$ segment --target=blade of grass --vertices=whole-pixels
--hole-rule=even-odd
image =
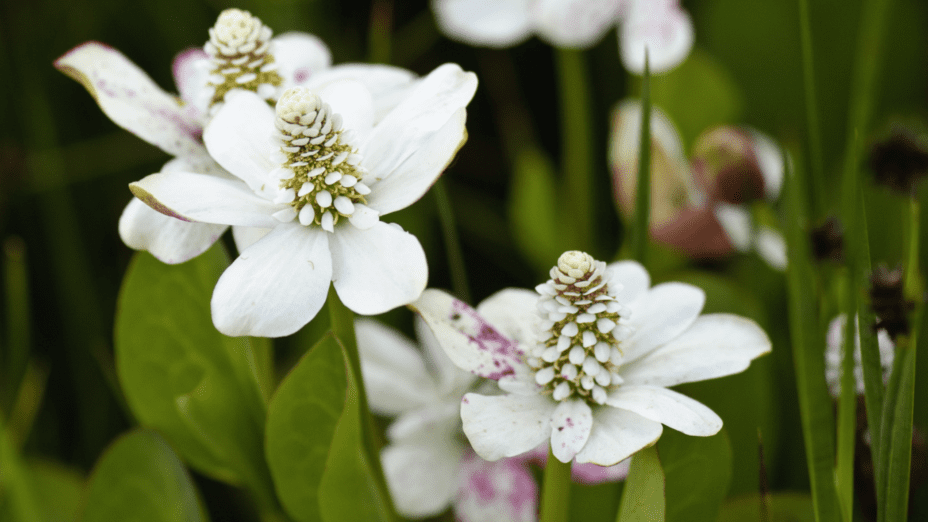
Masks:
[[[651,134],[650,130],[651,114],[650,83],[649,54],[645,48],[645,64],[641,86],[641,95],[642,115],[638,157],[638,173],[636,187],[636,202],[632,238],[632,256],[647,268],[646,254],[649,236],[649,230],[651,191],[651,153]]]
[[[841,370],[841,392],[838,409],[837,453],[835,471],[835,486],[842,518],[846,522],[853,522],[854,477],[854,460],[857,416],[856,412],[857,400],[854,372],[854,354],[857,339],[856,302],[856,289],[852,287],[845,287],[844,311],[845,315],[843,351]]]
[[[784,157],[786,177],[787,233],[787,249],[789,256],[787,271],[789,317],[803,434],[812,493],[815,518],[816,522],[828,522],[838,520],[839,515],[833,480],[834,446],[834,421],[831,402],[827,394],[824,373],[824,360],[822,356],[817,299],[813,292],[815,287],[813,277],[808,243],[804,232],[807,224],[807,205],[800,171],[796,171],[788,160]]]
[[[813,54],[811,24],[809,15],[808,0],[799,0],[799,12],[803,66],[804,91],[805,95],[807,124],[806,134],[808,140],[807,149],[811,159],[810,186],[812,193],[812,216],[818,216],[824,206],[825,187],[821,135],[814,75],[814,58]]]
[[[452,288],[457,297],[466,302],[470,302],[469,288],[465,263],[449,195],[443,179],[438,179],[432,189],[436,199],[442,230],[442,234],[452,280]]]
[[[29,356],[31,327],[27,264],[26,259],[26,245],[21,238],[14,236],[6,239],[3,245],[6,318],[5,325],[8,332],[4,341],[3,374],[2,402],[0,402],[0,409],[10,411],[20,389],[20,384],[26,371]]]

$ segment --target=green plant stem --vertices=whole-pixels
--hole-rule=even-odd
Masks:
[[[391,55],[391,36],[393,27],[393,0],[373,0],[371,11],[370,24],[368,34],[368,61],[372,63],[381,63],[385,64],[390,63]]]
[[[817,217],[824,207],[825,191],[823,159],[820,127],[814,75],[814,61],[811,26],[809,13],[808,0],[799,0],[799,12],[803,68],[803,73],[806,108],[808,148],[811,161],[810,184],[812,195],[812,215]]]
[[[432,188],[436,200],[448,262],[452,280],[452,289],[458,298],[466,302],[470,302],[469,288],[465,262],[455,222],[454,214],[444,179],[439,179]]]
[[[583,51],[578,50],[557,48],[555,52],[558,73],[561,114],[562,158],[562,170],[565,177],[565,191],[567,203],[565,217],[570,223],[571,235],[577,250],[589,251],[592,246],[594,215],[592,183],[592,129],[588,71]]]
[[[0,390],[0,408],[10,412],[20,390],[20,384],[26,372],[29,357],[30,343],[30,305],[26,256],[26,245],[21,238],[15,236],[6,239],[3,246],[6,317],[5,324],[7,331],[0,361],[3,365],[2,371],[3,381]]]
[[[649,55],[646,48],[645,55],[645,64],[641,87],[641,102],[642,108],[638,158],[638,173],[636,187],[636,199],[632,249],[632,257],[647,267],[646,256],[649,236],[651,190],[651,175],[650,171],[651,163],[651,133],[650,129],[651,115],[650,82]]]
[[[852,522],[853,517],[854,473],[854,458],[857,414],[856,413],[857,398],[854,374],[854,354],[857,340],[856,301],[856,287],[845,287],[845,317],[841,381],[841,392],[838,409],[837,452],[835,474],[835,486],[842,518],[846,522]]]
[[[568,518],[568,513],[571,482],[571,462],[564,463],[557,459],[549,447],[548,458],[544,473],[540,517],[540,522],[566,522]]]
[[[381,496],[387,504],[393,520],[398,520],[382,467],[380,456],[381,443],[377,434],[377,428],[369,407],[361,366],[360,356],[357,345],[354,322],[354,313],[341,302],[333,286],[330,289],[326,304],[329,311],[331,330],[344,347],[348,356],[350,369],[354,376],[357,387],[359,408],[362,416],[362,426],[364,450],[373,472]]]

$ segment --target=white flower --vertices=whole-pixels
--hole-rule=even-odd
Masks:
[[[642,74],[644,66],[644,51],[647,46],[651,71],[657,73],[669,70],[680,64],[688,55],[693,45],[694,36],[692,22],[677,0],[433,0],[432,4],[440,29],[450,37],[476,46],[507,47],[520,43],[535,33],[554,46],[572,48],[588,48],[600,40],[607,31],[618,24],[620,49],[623,62],[629,71]]]
[[[699,315],[705,296],[699,288],[680,283],[664,283],[649,289],[649,274],[636,262],[602,263],[581,252],[566,252],[551,271],[552,279],[532,291],[506,289],[485,300],[476,310],[442,292],[428,289],[414,305],[428,323],[456,365],[480,376],[495,379],[507,394],[493,397],[469,392],[461,402],[462,427],[477,454],[488,460],[519,455],[549,440],[554,456],[561,461],[613,465],[659,439],[663,424],[689,435],[709,436],[722,427],[722,420],[707,407],[666,387],[738,373],[747,368],[751,360],[771,350],[768,337],[753,321],[730,314]]]
[[[427,264],[419,241],[398,226],[381,222],[379,217],[412,204],[428,190],[466,140],[465,107],[475,93],[477,78],[454,64],[445,64],[414,84],[403,98],[386,103],[357,80],[317,75],[307,86],[288,89],[274,109],[253,92],[232,90],[204,132],[205,145],[216,161],[240,180],[232,181],[190,172],[156,173],[130,186],[134,195],[157,210],[180,219],[266,229],[270,232],[243,250],[237,260],[222,275],[212,296],[212,316],[217,329],[228,335],[286,336],[296,331],[314,317],[325,302],[330,280],[344,305],[362,315],[378,314],[417,299],[427,282]],[[381,118],[380,108],[389,108]]]
[[[544,461],[548,451],[544,447],[524,457],[488,462],[478,457],[461,436],[460,403],[463,395],[478,386],[485,392],[500,393],[496,386],[456,367],[444,352],[422,318],[416,318],[416,332],[423,348],[422,352],[400,333],[373,320],[359,319],[355,321],[358,343],[370,407],[376,414],[397,418],[386,431],[390,441],[381,454],[385,474],[397,509],[404,517],[419,518],[437,515],[452,505],[457,520],[473,522],[534,521],[537,508],[537,488],[529,468],[529,461]],[[573,472],[576,482],[595,483],[620,480],[627,474],[627,462],[620,466],[604,467],[587,464],[574,464]]]
[[[842,361],[844,345],[844,330],[846,319],[846,314],[840,314],[830,322],[826,337],[825,364],[826,379],[831,396],[836,399],[840,396],[841,390]],[[884,386],[888,381],[894,359],[895,346],[889,335],[883,328],[877,331],[877,338]],[[859,334],[859,322],[855,316],[855,320],[858,336],[855,340],[854,363],[854,376],[857,395],[861,395],[865,392],[861,355],[861,348]]]

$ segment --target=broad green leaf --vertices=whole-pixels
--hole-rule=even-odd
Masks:
[[[140,429],[123,436],[111,445],[97,463],[88,484],[82,522],[105,522],[122,521],[145,522],[199,522],[208,520],[199,500],[193,484],[182,464],[165,440],[154,431]]]
[[[666,479],[666,516],[668,521],[690,522],[696,520],[712,521],[717,519],[720,507],[729,489],[732,473],[732,451],[725,430],[711,437],[691,437],[672,430],[665,430],[657,446]]]
[[[609,482],[593,485],[583,485],[571,482],[569,497],[569,515],[568,520],[574,520],[586,522],[614,522],[624,486],[624,481]]]
[[[811,495],[804,493],[774,493],[767,498],[763,505],[758,494],[747,495],[729,500],[722,507],[718,522],[736,522],[768,520],[778,522],[811,522],[815,520]],[[762,514],[766,511],[766,517]]]
[[[265,406],[257,378],[257,366],[249,338],[226,338],[213,327],[210,311],[210,300],[215,283],[229,262],[220,244],[194,259],[179,265],[166,265],[144,252],[136,254],[126,274],[120,294],[116,323],[115,347],[118,376],[128,404],[142,425],[157,429],[169,440],[182,458],[197,470],[220,480],[250,487],[263,502],[273,504],[271,479],[264,460],[263,443]]]
[[[554,168],[550,160],[545,153],[535,148],[525,148],[516,156],[508,208],[510,225],[516,244],[538,273],[546,273],[565,249],[560,232],[562,228],[560,218],[562,209],[559,203],[558,191]]]
[[[29,477],[28,472],[16,448],[10,439],[8,431],[4,425],[2,416],[0,416],[0,515],[8,516],[16,522],[43,522],[42,513],[40,507],[39,498]]]
[[[43,522],[73,522],[78,514],[84,488],[84,479],[81,474],[74,470],[53,462],[41,460],[27,461],[28,473],[37,497],[41,499],[54,499],[54,502],[41,502],[40,508]]]
[[[265,450],[278,496],[286,512],[298,522],[322,521],[319,493],[320,484],[328,462],[338,427],[348,400],[348,388],[347,365],[340,345],[332,334],[327,334],[305,355],[282,382],[271,401],[268,412],[266,431]]]
[[[624,489],[619,512],[617,522],[664,522],[666,513],[665,478],[656,447],[652,446],[639,451],[633,456],[628,478]]]

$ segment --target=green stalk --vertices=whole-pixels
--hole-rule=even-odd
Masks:
[[[5,411],[11,411],[27,368],[30,348],[30,305],[26,256],[26,246],[21,238],[15,236],[6,239],[3,246],[6,299],[6,333],[4,355],[0,360],[3,364],[3,375],[2,401],[0,407]]]
[[[638,159],[638,172],[636,188],[636,197],[635,214],[632,234],[632,257],[647,267],[646,259],[649,234],[651,191],[650,167],[651,163],[651,134],[650,130],[651,110],[649,56],[646,48],[645,53],[645,64],[641,87],[641,99],[642,109]]]
[[[617,522],[664,522],[667,510],[666,501],[666,478],[660,462],[656,446],[651,446],[641,450],[634,455],[622,495]]]
[[[449,196],[443,179],[438,179],[432,189],[436,199],[446,253],[452,280],[452,288],[457,297],[465,302],[470,302],[469,288],[464,258],[455,222],[454,214]]]
[[[33,489],[23,462],[9,436],[3,421],[4,415],[0,411],[0,491],[4,492],[6,508],[12,513],[13,519],[19,522],[40,522],[44,518],[39,506],[38,499]]]
[[[854,459],[856,428],[856,407],[857,403],[856,386],[854,375],[854,353],[856,348],[857,332],[856,312],[857,308],[855,287],[845,287],[845,318],[840,397],[838,411],[837,454],[835,472],[836,491],[842,518],[846,522],[853,522],[854,476]]]
[[[803,72],[806,107],[808,148],[812,167],[810,188],[812,192],[812,215],[817,216],[824,206],[825,189],[823,159],[820,126],[818,114],[818,107],[815,87],[811,24],[809,15],[808,0],[799,0],[799,12],[803,66]]]
[[[549,447],[548,458],[544,473],[542,495],[540,511],[540,522],[567,522],[569,506],[571,481],[571,462],[563,463],[554,456],[553,452]]]
[[[326,303],[329,313],[331,329],[346,350],[348,356],[350,369],[354,376],[357,384],[359,407],[362,417],[361,425],[363,434],[364,450],[371,465],[380,495],[388,505],[392,520],[397,520],[396,513],[382,467],[380,456],[381,443],[377,435],[377,428],[369,407],[361,366],[360,354],[358,350],[354,324],[354,313],[341,302],[333,286],[330,290]]]
[[[594,217],[592,190],[592,132],[591,109],[588,74],[583,52],[579,50],[558,48],[555,52],[558,74],[561,112],[562,158],[562,168],[565,179],[565,191],[567,203],[565,216],[569,216],[571,227],[571,234],[575,244],[572,248],[590,252],[592,245]]]
[[[372,63],[381,63],[385,64],[390,63],[391,55],[391,39],[393,20],[393,0],[374,0],[371,9],[371,13],[370,24],[368,34],[368,61]]]

